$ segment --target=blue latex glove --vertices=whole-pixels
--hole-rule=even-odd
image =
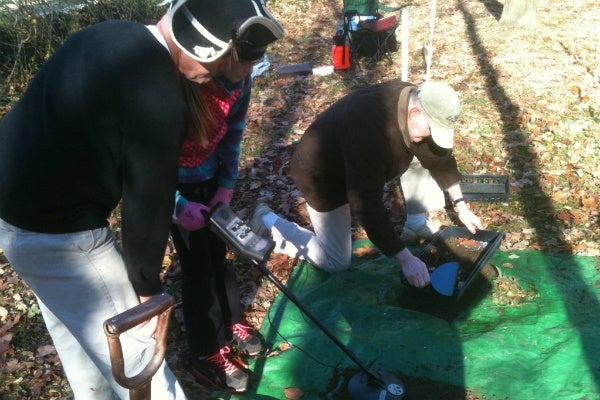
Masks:
[[[206,226],[205,218],[204,217],[203,212],[208,213],[210,212],[210,208],[200,203],[192,202],[188,202],[177,216],[177,219],[180,225],[185,229],[189,231],[194,231],[202,228]]]
[[[207,206],[212,210],[218,203],[223,203],[229,205],[231,201],[233,193],[233,189],[230,189],[219,186],[217,189],[215,194]]]

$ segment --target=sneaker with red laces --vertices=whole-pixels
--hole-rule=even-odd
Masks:
[[[223,390],[231,392],[246,392],[248,383],[248,376],[247,372],[240,368],[232,358],[230,346],[225,346],[213,355],[206,357],[199,357],[191,362],[191,372],[200,382],[211,386],[219,390]]]
[[[248,326],[239,323],[232,325],[231,329],[233,334],[233,339],[238,350],[242,353],[252,356],[259,354],[264,349],[264,340],[260,333]]]

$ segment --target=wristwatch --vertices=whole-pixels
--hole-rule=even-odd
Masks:
[[[465,199],[462,197],[459,198],[454,200],[453,201],[453,205],[456,206],[461,202],[465,202]]]

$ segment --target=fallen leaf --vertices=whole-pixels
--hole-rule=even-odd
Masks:
[[[10,349],[9,343],[3,340],[0,340],[0,355],[4,354],[6,352]]]
[[[14,358],[9,360],[5,363],[4,370],[4,371],[11,372],[16,371],[19,367],[19,360],[18,360]]]
[[[38,346],[37,352],[40,357],[44,357],[45,356],[56,352],[55,347],[52,345],[44,345],[39,347]]]
[[[594,196],[589,196],[591,197],[583,197],[581,200],[582,206],[586,208],[593,209],[598,209],[599,202],[598,197]]]
[[[278,346],[279,350],[284,351],[288,350],[292,347],[291,346],[288,342],[283,342]]]
[[[365,246],[355,249],[353,253],[358,257],[365,258],[370,258],[378,256],[380,253],[379,249],[371,247],[372,246],[366,245]]]
[[[16,315],[14,319],[12,320],[8,320],[4,325],[0,327],[0,335],[4,335],[6,333],[14,326],[20,321],[21,315]]]
[[[284,391],[286,398],[292,400],[300,399],[304,394],[304,393],[301,389],[297,388],[285,388]]]
[[[573,216],[570,212],[566,211],[562,210],[564,211],[560,211],[556,214],[556,218],[563,222],[569,222],[573,220]]]

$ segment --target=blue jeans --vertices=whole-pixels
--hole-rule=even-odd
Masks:
[[[126,269],[112,231],[108,228],[64,234],[45,234],[28,231],[15,227],[0,219],[0,245],[12,267],[31,289],[36,296],[47,328],[51,336],[76,399],[129,399],[128,390],[120,386],[113,378],[107,340],[103,330],[103,321],[139,304],[139,300],[128,278]],[[146,366],[154,351],[154,340],[146,338],[141,331],[134,328],[120,336],[127,377],[134,375]],[[165,362],[152,380],[152,398],[171,399],[185,399],[185,395]]]

